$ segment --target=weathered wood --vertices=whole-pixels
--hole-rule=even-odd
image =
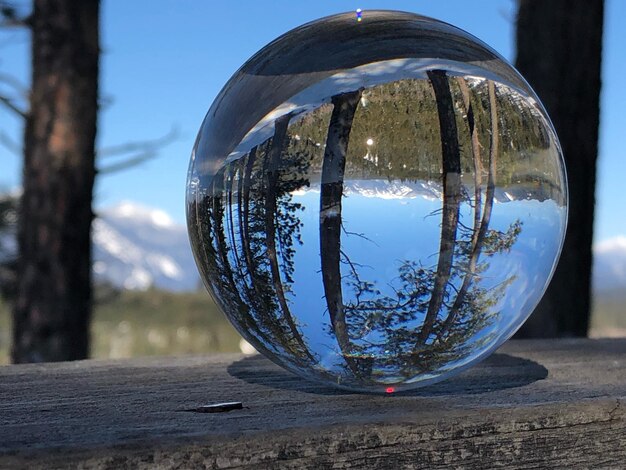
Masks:
[[[492,357],[460,377],[417,392],[392,396],[355,395],[308,383],[284,371],[263,358],[234,355],[159,359],[155,358],[0,367],[0,468],[52,468],[78,465],[89,468],[414,468],[622,468],[626,458],[626,340],[579,340],[511,341]],[[182,411],[213,403],[242,401],[243,408],[224,413],[198,413]]]

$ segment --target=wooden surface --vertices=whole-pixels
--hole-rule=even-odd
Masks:
[[[50,468],[79,466],[89,468],[374,468],[624,468],[626,460],[626,340],[553,340],[545,341],[510,341],[488,360],[455,379],[412,393],[389,396],[357,395],[326,388],[300,380],[262,358],[231,355],[184,358],[158,358],[0,367],[0,468]],[[243,409],[222,413],[194,413],[181,410],[224,401],[243,401]]]

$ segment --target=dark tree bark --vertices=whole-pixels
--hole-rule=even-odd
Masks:
[[[239,206],[239,210],[241,219],[240,228],[240,238],[245,261],[245,269],[252,287],[256,296],[250,296],[250,303],[256,307],[260,312],[268,309],[264,302],[265,297],[261,283],[256,279],[258,266],[255,255],[251,246],[251,240],[252,234],[250,230],[251,216],[250,212],[251,200],[252,178],[253,169],[257,158],[257,148],[255,145],[248,154],[243,171],[243,181],[241,181],[241,201]]]
[[[520,0],[517,22],[517,53],[516,66],[529,82],[545,105],[559,136],[568,169],[569,189],[569,221],[564,248],[553,279],[542,301],[517,336],[526,337],[586,336],[589,324],[590,308],[590,285],[592,261],[592,246],[598,130],[603,16],[604,0]]]
[[[273,285],[276,295],[286,323],[293,332],[297,332],[297,328],[294,322],[289,308],[280,274],[276,244],[276,223],[278,190],[280,159],[285,145],[290,115],[286,115],[279,118],[275,121],[275,130],[271,145],[267,158],[267,168],[265,176],[266,180],[265,195],[265,229],[267,253]]]
[[[252,273],[256,269],[252,252],[250,246],[249,222],[250,218],[250,194],[252,182],[252,171],[256,160],[257,148],[255,145],[250,151],[247,158],[244,170],[244,174],[242,184],[242,188],[240,192],[242,196],[242,200],[239,206],[239,211],[242,212],[241,233],[241,240],[243,249],[248,271]]]
[[[361,96],[361,90],[334,96],[332,100],[334,108],[330,119],[322,168],[320,206],[320,244],[322,277],[325,297],[332,327],[340,348],[349,366],[357,375],[361,372],[359,366],[352,358],[352,352],[353,348],[349,337],[343,301],[341,279],[341,219],[343,186],[346,156],[353,119]]]
[[[482,169],[481,148],[479,140],[478,129],[476,123],[476,118],[470,98],[470,91],[468,85],[463,77],[457,77],[457,82],[461,91],[465,110],[467,123],[471,141],[471,145],[473,168],[474,190],[475,197],[474,224],[475,228],[479,226],[481,218],[482,193],[481,189],[482,179]]]
[[[237,270],[240,277],[245,284],[245,277],[242,268],[242,264],[240,258],[236,241],[235,232],[234,204],[233,194],[234,192],[234,179],[237,174],[241,182],[241,176],[238,172],[238,167],[233,164],[225,176],[226,180],[225,182],[226,198],[226,208],[228,219],[228,224],[231,249],[233,253]]]
[[[434,70],[427,72],[434,91],[438,114],[442,149],[443,187],[443,200],[441,234],[438,262],[436,274],[432,293],[423,325],[419,333],[415,349],[419,349],[424,344],[431,333],[438,314],[441,308],[452,267],[455,248],[461,198],[461,167],[460,152],[454,106],[447,77],[445,71],[439,70]]]
[[[94,144],[96,132],[99,56],[99,0],[35,0],[31,21],[32,35],[32,81],[31,104],[25,130],[25,153],[22,197],[18,230],[19,260],[17,293],[14,310],[12,359],[15,363],[85,359],[89,350],[89,325],[92,304],[90,231],[93,216],[91,208],[94,175]]]
[[[214,232],[213,235],[216,245],[216,254],[220,264],[223,276],[228,284],[230,292],[238,305],[244,304],[239,295],[239,290],[235,281],[231,264],[228,256],[227,231],[224,225],[225,213],[228,209],[225,203],[226,196],[225,185],[226,176],[225,171],[225,167],[221,171],[214,176],[211,189],[212,199],[211,197],[212,208],[210,215],[212,219],[211,226]]]

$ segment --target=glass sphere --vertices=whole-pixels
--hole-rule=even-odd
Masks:
[[[189,233],[200,274],[214,299],[244,338],[271,360],[302,376],[352,390],[388,392],[405,390],[443,380],[486,357],[517,330],[537,305],[552,275],[563,242],[567,215],[566,177],[558,138],[539,99],[517,71],[492,49],[461,29],[426,17],[391,11],[365,11],[332,16],[306,24],[276,39],[247,61],[230,79],[211,106],[199,132],[191,158],[186,201]]]

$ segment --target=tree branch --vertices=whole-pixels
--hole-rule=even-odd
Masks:
[[[177,127],[172,127],[168,133],[161,137],[155,139],[149,140],[129,142],[113,146],[102,148],[97,151],[97,157],[105,157],[116,156],[139,151],[145,152],[150,151],[155,151],[159,148],[165,146],[178,138],[179,134]]]
[[[27,117],[27,112],[21,109],[16,105],[12,102],[12,100],[5,96],[1,95],[0,96],[0,103],[4,104],[6,107],[21,117],[21,118],[26,119]]]
[[[173,127],[166,135],[155,139],[142,141],[130,142],[105,148],[97,151],[97,157],[110,157],[133,153],[136,153],[120,161],[103,167],[98,169],[98,174],[105,175],[115,173],[138,165],[157,156],[160,149],[178,138],[178,132],[177,128]]]
[[[157,152],[155,151],[149,150],[128,158],[120,162],[113,164],[100,168],[98,168],[97,173],[100,175],[106,175],[118,172],[138,165],[157,156]]]
[[[0,71],[0,82],[2,82],[9,85],[19,93],[22,97],[26,98],[28,95],[28,88],[22,84],[19,80],[12,76],[8,74],[2,73]]]
[[[0,18],[2,19],[0,22],[0,27],[30,27],[31,15],[19,15],[16,7],[13,2],[5,1],[0,1]]]
[[[1,144],[10,151],[17,156],[21,157],[23,154],[23,150],[21,146],[16,142],[12,140],[9,136],[2,131],[0,131],[0,144]]]

